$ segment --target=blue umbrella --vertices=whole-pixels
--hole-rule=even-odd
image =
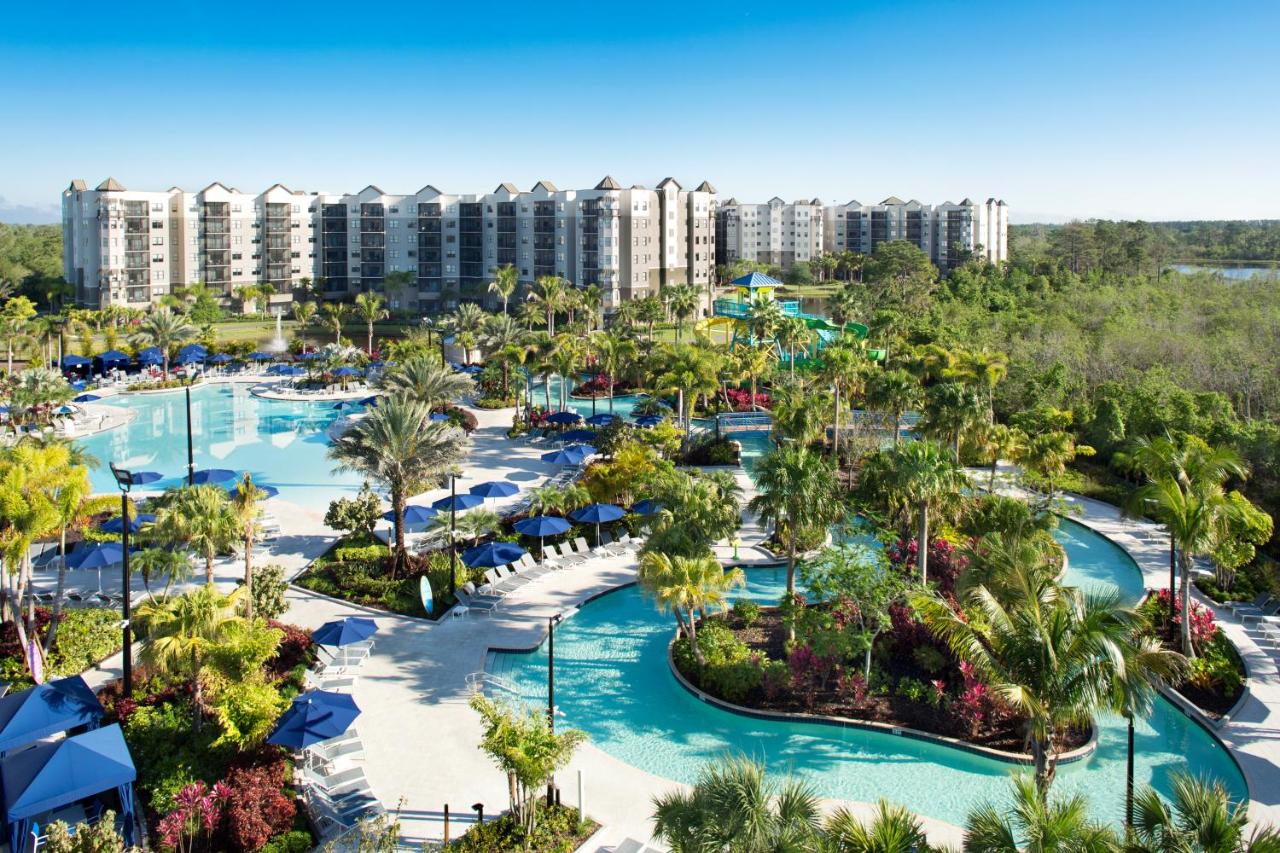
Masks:
[[[607,426],[619,418],[615,415],[607,412],[603,412],[591,416],[586,419],[586,423],[595,426]]]
[[[91,359],[72,354],[63,355],[62,364],[63,368],[70,367],[76,367],[90,365]]]
[[[212,356],[208,359],[210,363],[220,364],[230,363],[233,359],[231,355],[223,353]]]
[[[208,354],[206,348],[199,344],[190,344],[183,347],[179,350],[178,357],[179,361],[184,363],[192,361],[199,361],[205,359]]]
[[[518,560],[527,553],[522,547],[510,542],[491,542],[469,549],[462,554],[462,560],[469,568],[489,568],[507,565]]]
[[[137,359],[140,365],[157,365],[163,363],[163,354],[159,347],[150,347],[139,351]]]
[[[569,430],[558,436],[559,440],[572,442],[585,441],[594,441],[597,437],[597,433],[593,430],[579,428],[575,429]]]
[[[254,483],[254,488],[257,493],[258,499],[263,500],[274,498],[280,494],[279,489],[273,486]],[[231,495],[235,495],[238,491],[240,483],[239,481],[228,485],[227,490]]]
[[[540,458],[544,461],[560,465],[574,465],[581,464],[589,456],[596,452],[595,447],[588,445],[571,445],[560,450],[543,454]]]
[[[206,355],[202,353],[189,352],[185,352],[179,354],[176,360],[178,364],[183,365],[205,361]]]
[[[361,642],[376,634],[378,629],[376,623],[371,619],[360,617],[348,617],[341,619],[327,622],[313,632],[312,637],[313,642],[320,645],[341,647],[354,643]]]
[[[429,507],[417,505],[411,505],[405,507],[404,516],[405,525],[414,524],[422,524],[427,522],[438,515],[437,511]],[[382,515],[383,520],[394,521],[394,510],[389,510]]]
[[[374,407],[378,406],[379,396],[369,396],[358,401],[361,406]]]
[[[281,375],[296,377],[306,375],[306,369],[299,367],[289,367],[285,366],[280,372]]]
[[[138,513],[130,522],[129,528],[131,533],[137,533],[143,524],[156,522],[156,515],[151,513]],[[104,522],[99,525],[99,530],[109,533],[123,533],[123,517],[115,517]]]
[[[471,494],[460,494],[443,498],[433,502],[432,507],[442,511],[448,510],[452,507],[456,511],[460,511],[472,508],[483,503],[483,498],[477,495]]]
[[[630,511],[638,515],[647,516],[656,514],[663,507],[657,502],[650,499],[646,499],[633,504]]]
[[[508,481],[490,481],[473,486],[469,489],[469,493],[484,498],[494,498],[509,497],[518,493],[519,487]]]
[[[570,513],[571,518],[580,523],[594,523],[596,530],[596,543],[600,542],[600,524],[615,521],[622,518],[626,513],[620,507],[610,504],[594,503],[576,510]]]
[[[657,425],[665,419],[660,415],[646,415],[637,418],[636,423],[642,427],[652,427]]]
[[[435,422],[441,422],[450,420],[449,415],[442,413],[434,413],[430,415],[429,420]]]
[[[358,408],[360,407],[359,403],[352,401],[342,401],[331,406],[334,410],[343,411],[354,408]]]
[[[123,561],[123,549],[121,543],[115,542],[96,543],[86,548],[81,548],[72,552],[67,559],[67,566],[76,569],[96,569],[98,573],[98,586],[101,591],[101,571],[103,567],[117,565]]]
[[[316,352],[301,353],[297,357],[299,360],[308,361],[316,360],[322,358],[322,354]]]
[[[102,399],[98,395],[90,394],[83,394],[74,398],[72,402],[79,403],[85,403],[92,402]]]
[[[55,409],[55,414],[64,415],[70,414],[74,414],[77,410],[73,407],[68,405],[62,405],[56,411]]]
[[[215,469],[202,469],[195,472],[192,479],[193,484],[217,483],[232,479],[237,477],[236,471],[226,469]]]
[[[354,368],[348,367],[341,367],[333,371],[333,375],[344,377],[355,376],[362,375],[360,371]]]
[[[137,471],[131,472],[130,479],[131,485],[143,485],[163,479],[163,475],[157,472],[149,471]]]
[[[130,359],[128,355],[118,350],[108,350],[95,357],[102,361],[105,366],[109,364],[115,364],[128,363]]]
[[[575,412],[568,410],[553,413],[547,419],[548,423],[559,425],[571,425],[579,423],[582,419],[581,415]]]
[[[254,351],[248,356],[250,360],[262,362],[265,361],[269,361],[273,360],[273,356],[268,353],[260,351]]]
[[[483,370],[482,366],[474,365],[463,367],[462,372],[472,375],[480,374]]]
[[[10,407],[6,405],[0,405],[0,414],[6,414],[10,412]]]
[[[70,387],[78,391],[84,390],[87,386],[86,382],[82,380],[78,380],[69,383]]]
[[[552,516],[533,516],[514,523],[513,528],[522,535],[539,537],[540,543],[540,554],[544,553],[543,542],[546,536],[558,535],[568,531],[572,527],[565,519]]]
[[[318,743],[344,734],[359,715],[360,710],[350,695],[320,690],[307,692],[295,697],[290,707],[279,719],[267,742],[293,749],[303,749]]]

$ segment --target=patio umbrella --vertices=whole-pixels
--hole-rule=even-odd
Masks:
[[[208,359],[209,363],[220,364],[225,364],[230,362],[234,359],[229,354],[221,353],[213,356]]]
[[[133,471],[130,476],[130,481],[131,485],[143,485],[163,479],[163,475],[157,472],[151,471]]]
[[[664,420],[663,416],[657,415],[646,415],[637,418],[636,421],[637,425],[644,427],[652,427],[657,425]]]
[[[473,486],[469,489],[469,493],[484,498],[494,498],[509,497],[518,493],[519,487],[508,481],[490,481]]]
[[[581,415],[575,412],[568,410],[553,413],[547,419],[548,423],[559,425],[571,425],[579,423],[582,419]]]
[[[406,525],[415,524],[422,524],[427,522],[438,515],[437,511],[429,507],[418,505],[410,505],[405,507],[404,516],[404,521]],[[383,520],[394,521],[394,510],[389,510],[382,515]]]
[[[204,360],[208,354],[206,348],[198,344],[190,344],[183,347],[179,350],[178,357],[179,363],[187,363]]]
[[[452,496],[443,498],[433,502],[432,507],[438,510],[446,511],[452,508],[456,511],[466,510],[482,504],[484,499],[478,495],[470,494],[459,494]]]
[[[358,401],[360,405],[368,407],[376,407],[380,398],[377,396],[369,396]]]
[[[341,367],[333,371],[334,376],[344,377],[357,376],[361,375],[361,371],[350,367]]]
[[[513,528],[522,535],[539,537],[540,543],[540,556],[544,550],[544,538],[549,535],[554,536],[568,531],[572,526],[563,518],[552,516],[533,516],[514,523]]]
[[[312,641],[320,645],[340,647],[363,641],[376,634],[378,629],[376,624],[372,619],[361,617],[348,617],[331,621],[324,624],[313,632]]]
[[[355,408],[360,408],[360,403],[353,401],[342,401],[333,405],[332,408],[339,411],[344,411]]]
[[[228,469],[221,469],[214,468],[210,469],[202,469],[195,472],[192,478],[192,483],[197,484],[214,483],[223,482],[237,477],[236,471]]]
[[[322,354],[316,352],[301,353],[297,357],[299,360],[308,361],[316,360],[322,358]]]
[[[130,357],[126,354],[118,350],[108,350],[95,357],[102,361],[104,368],[110,365],[126,364],[130,361]]]
[[[571,442],[592,441],[597,438],[597,434],[594,430],[580,428],[569,430],[558,436],[559,440]]]
[[[527,553],[522,547],[510,542],[490,542],[483,545],[469,549],[462,554],[462,560],[469,568],[489,568],[507,565],[518,560]]]
[[[56,411],[55,409],[55,414],[64,415],[73,414],[78,410],[73,407],[68,405],[62,405]]]
[[[615,505],[598,503],[594,503],[570,512],[570,517],[581,523],[594,523],[596,530],[596,543],[600,542],[600,524],[620,520],[625,514],[623,509]]]
[[[304,749],[318,743],[344,734],[361,712],[351,695],[321,690],[307,692],[295,697],[291,705],[279,719],[267,742],[295,749]]]
[[[250,360],[259,362],[270,361],[274,358],[272,355],[268,353],[260,351],[255,351],[248,356]]]
[[[103,567],[117,565],[123,561],[123,549],[121,544],[116,542],[96,543],[87,548],[83,548],[72,552],[67,561],[67,565],[74,569],[96,569],[98,577],[98,590],[101,591],[101,571]]]
[[[307,372],[303,367],[284,367],[281,371],[281,375],[296,377],[306,375]]]
[[[619,418],[615,415],[607,412],[603,412],[591,416],[586,419],[586,423],[595,426],[607,426]]]
[[[163,354],[159,347],[149,347],[140,351],[137,357],[140,365],[158,365],[163,363]]]
[[[78,403],[85,403],[97,401],[102,398],[97,395],[91,394],[81,394],[73,399],[73,402]]]
[[[83,380],[77,380],[69,383],[70,387],[78,391],[83,391],[87,387],[87,383]]]
[[[657,502],[650,499],[646,499],[633,504],[630,510],[632,513],[643,516],[655,515],[663,507]]]
[[[155,522],[157,516],[152,513],[139,513],[131,519],[129,528],[131,533],[135,533],[139,531],[142,524]],[[123,533],[123,517],[116,517],[103,522],[98,526],[99,530],[109,533]]]
[[[482,372],[483,368],[477,365],[470,365],[463,368],[462,372],[472,375],[476,375]]]
[[[435,422],[441,422],[450,420],[449,415],[442,413],[434,413],[430,415],[429,420]]]
[[[574,444],[560,450],[547,453],[541,456],[542,460],[553,464],[564,465],[577,465],[582,463],[588,456],[593,455],[596,451],[594,447],[590,445]]]

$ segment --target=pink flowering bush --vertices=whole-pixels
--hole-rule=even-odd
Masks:
[[[751,411],[752,396],[749,389],[740,389],[728,388],[725,393],[728,403],[734,411]],[[767,409],[771,408],[771,400],[769,395],[762,391],[757,391],[754,401],[757,406]]]
[[[840,695],[847,701],[851,702],[854,707],[859,707],[865,702],[868,691],[867,681],[861,672],[854,670],[843,670],[837,680],[837,688]]]
[[[991,699],[988,688],[977,679],[974,666],[966,661],[961,661],[960,670],[963,680],[963,685],[960,694],[952,704],[952,710],[967,728],[971,737],[976,736],[987,716],[990,709]]]
[[[209,850],[212,838],[220,823],[222,814],[222,805],[230,796],[230,790],[220,782],[210,788],[201,780],[184,787],[175,797],[177,807],[160,821],[158,828],[162,844],[165,848],[182,853],[194,853],[199,850]]]
[[[940,594],[949,597],[953,596],[957,578],[968,566],[968,559],[958,552],[953,544],[943,539],[933,539],[929,545],[927,569],[929,583],[935,584]],[[890,562],[902,572],[908,574],[915,572],[919,546],[917,538],[909,541],[899,540],[887,551]]]
[[[1212,641],[1218,630],[1212,611],[1200,603],[1192,601],[1190,627],[1191,639],[1196,649],[1202,650]],[[1170,594],[1169,589],[1160,589],[1155,597],[1153,623],[1157,625],[1169,624]],[[1176,596],[1173,600],[1173,632],[1175,636],[1180,635],[1182,624],[1182,600]]]

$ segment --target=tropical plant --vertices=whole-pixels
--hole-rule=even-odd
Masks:
[[[867,374],[868,364],[860,347],[845,343],[841,343],[826,347],[822,354],[822,376],[832,386],[834,393],[833,428],[833,458],[839,458],[839,449],[841,414],[850,407],[851,397],[862,389]]]
[[[355,295],[354,303],[355,312],[367,325],[367,342],[366,351],[371,357],[373,353],[373,327],[376,322],[388,317],[389,313],[381,296],[372,292],[366,292]]]
[[[7,374],[12,375],[15,344],[26,339],[29,323],[37,314],[33,301],[25,296],[15,296],[8,299],[0,309],[0,333],[5,339],[7,354]]]
[[[555,336],[555,314],[564,308],[568,299],[568,286],[564,279],[554,276],[541,276],[536,279],[533,288],[528,297],[529,302],[541,306],[545,314],[546,329],[548,334]]]
[[[983,402],[973,389],[957,381],[944,381],[931,386],[927,391],[921,427],[924,434],[939,441],[947,441],[951,447],[954,458],[959,461],[961,445],[966,433],[982,423],[986,412]]]
[[[1184,771],[1176,771],[1172,778],[1172,796],[1167,800],[1151,787],[1147,787],[1137,796],[1130,838],[1124,849],[1133,853],[1180,853],[1184,851],[1213,851],[1217,853],[1274,853],[1280,849],[1280,833],[1271,825],[1258,826],[1246,836],[1250,822],[1248,803],[1233,803],[1227,791],[1219,782],[1193,777]]]
[[[217,555],[230,549],[243,535],[226,491],[212,483],[180,487],[158,512],[155,527],[158,534],[163,540],[188,548],[204,558],[207,585],[214,583],[214,565]]]
[[[628,339],[609,332],[595,332],[590,339],[589,348],[595,359],[597,369],[607,377],[609,413],[614,411],[614,389],[617,377],[624,368],[633,363],[638,353],[635,343]]]
[[[639,586],[652,597],[660,611],[673,613],[679,629],[689,637],[692,652],[700,667],[706,663],[697,639],[697,623],[700,615],[704,616],[708,611],[725,612],[729,606],[726,594],[733,589],[745,585],[745,576],[739,568],[726,572],[715,557],[709,554],[698,557],[672,556],[663,553],[649,552],[642,555],[637,575]]]
[[[827,819],[824,829],[830,853],[901,853],[912,850],[927,853],[931,850],[921,820],[905,808],[882,799],[878,801],[869,821],[864,823],[843,807],[836,809]]]
[[[235,527],[244,551],[244,585],[247,590],[245,600],[246,617],[251,621],[254,617],[254,581],[252,559],[253,544],[263,530],[260,522],[261,510],[258,503],[268,494],[254,485],[250,473],[245,472],[230,500],[230,504],[235,521]]]
[[[1022,462],[1027,469],[1043,478],[1047,485],[1047,500],[1052,501],[1055,494],[1055,484],[1065,472],[1068,464],[1078,456],[1091,456],[1094,452],[1093,448],[1087,445],[1077,444],[1072,434],[1061,430],[1053,430],[1033,435],[1027,439],[1021,454]]]
[[[172,350],[196,337],[199,331],[186,316],[175,313],[170,309],[161,307],[154,310],[144,319],[137,332],[131,339],[135,346],[155,346],[161,351],[163,376],[167,379],[169,374],[170,357]]]
[[[676,322],[676,342],[679,343],[685,325],[685,321],[696,313],[701,303],[701,293],[698,287],[692,284],[680,284],[665,288],[662,292],[662,296]]]
[[[377,381],[377,386],[393,396],[399,396],[422,403],[432,410],[442,408],[457,402],[474,391],[474,382],[467,374],[455,372],[432,358],[420,355],[399,362],[384,369]]]
[[[894,426],[893,435],[895,447],[899,445],[901,434],[901,423],[903,414],[922,405],[924,397],[924,390],[908,370],[897,368],[874,372],[871,376],[866,387],[867,403],[871,409],[888,414],[892,417]]]
[[[328,302],[321,307],[324,317],[324,322],[334,334],[334,343],[342,343],[342,328],[349,316],[352,306],[337,302]]]
[[[1087,798],[1078,794],[1065,798],[1046,798],[1029,776],[1022,774],[1012,778],[1012,802],[1004,813],[990,802],[982,804],[968,815],[965,828],[964,850],[973,853],[1112,853],[1121,847],[1119,840],[1111,829],[1089,818]]]
[[[996,474],[1000,459],[1019,460],[1027,448],[1027,436],[1018,427],[996,423],[987,425],[977,436],[977,445],[983,456],[989,463],[988,491],[994,491]]]
[[[445,422],[431,421],[429,407],[422,402],[398,396],[388,398],[334,441],[329,451],[329,457],[338,463],[337,471],[354,471],[384,486],[390,492],[395,530],[391,577],[395,577],[407,562],[404,535],[404,512],[409,496],[433,486],[464,459],[471,442],[462,431]]]
[[[314,301],[299,301],[292,304],[292,313],[295,321],[298,325],[298,331],[305,347],[307,330],[317,316],[317,307]]]
[[[691,427],[691,416],[696,396],[712,394],[719,388],[719,357],[711,351],[690,345],[677,345],[665,351],[662,363],[665,369],[656,379],[657,386],[663,391],[675,391],[678,395],[678,416],[683,419],[686,437]]]
[[[498,294],[502,301],[502,312],[505,316],[508,311],[508,301],[518,287],[518,270],[513,264],[505,264],[495,269],[495,280],[488,285],[489,292]]]

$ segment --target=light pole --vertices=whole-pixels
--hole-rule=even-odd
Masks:
[[[192,411],[190,391],[190,383],[185,386],[186,423],[187,435],[188,465],[188,473],[187,482],[188,486],[194,485],[194,469],[192,419]]]
[[[110,463],[110,469],[121,491],[123,587],[122,598],[122,646],[123,658],[122,671],[123,695],[127,698],[132,696],[132,630],[130,622],[130,588],[129,535],[130,530],[129,505],[128,495],[133,482],[133,476],[131,472],[117,467],[114,463]]]
[[[455,472],[450,472],[451,499],[450,504],[450,594],[456,594],[456,563],[457,559],[456,536],[456,476]]]
[[[548,701],[547,712],[550,731],[554,734],[555,720],[554,679],[554,628],[563,618],[563,614],[556,614],[548,617]],[[554,775],[548,779],[547,802],[548,806],[554,805],[555,787]]]

